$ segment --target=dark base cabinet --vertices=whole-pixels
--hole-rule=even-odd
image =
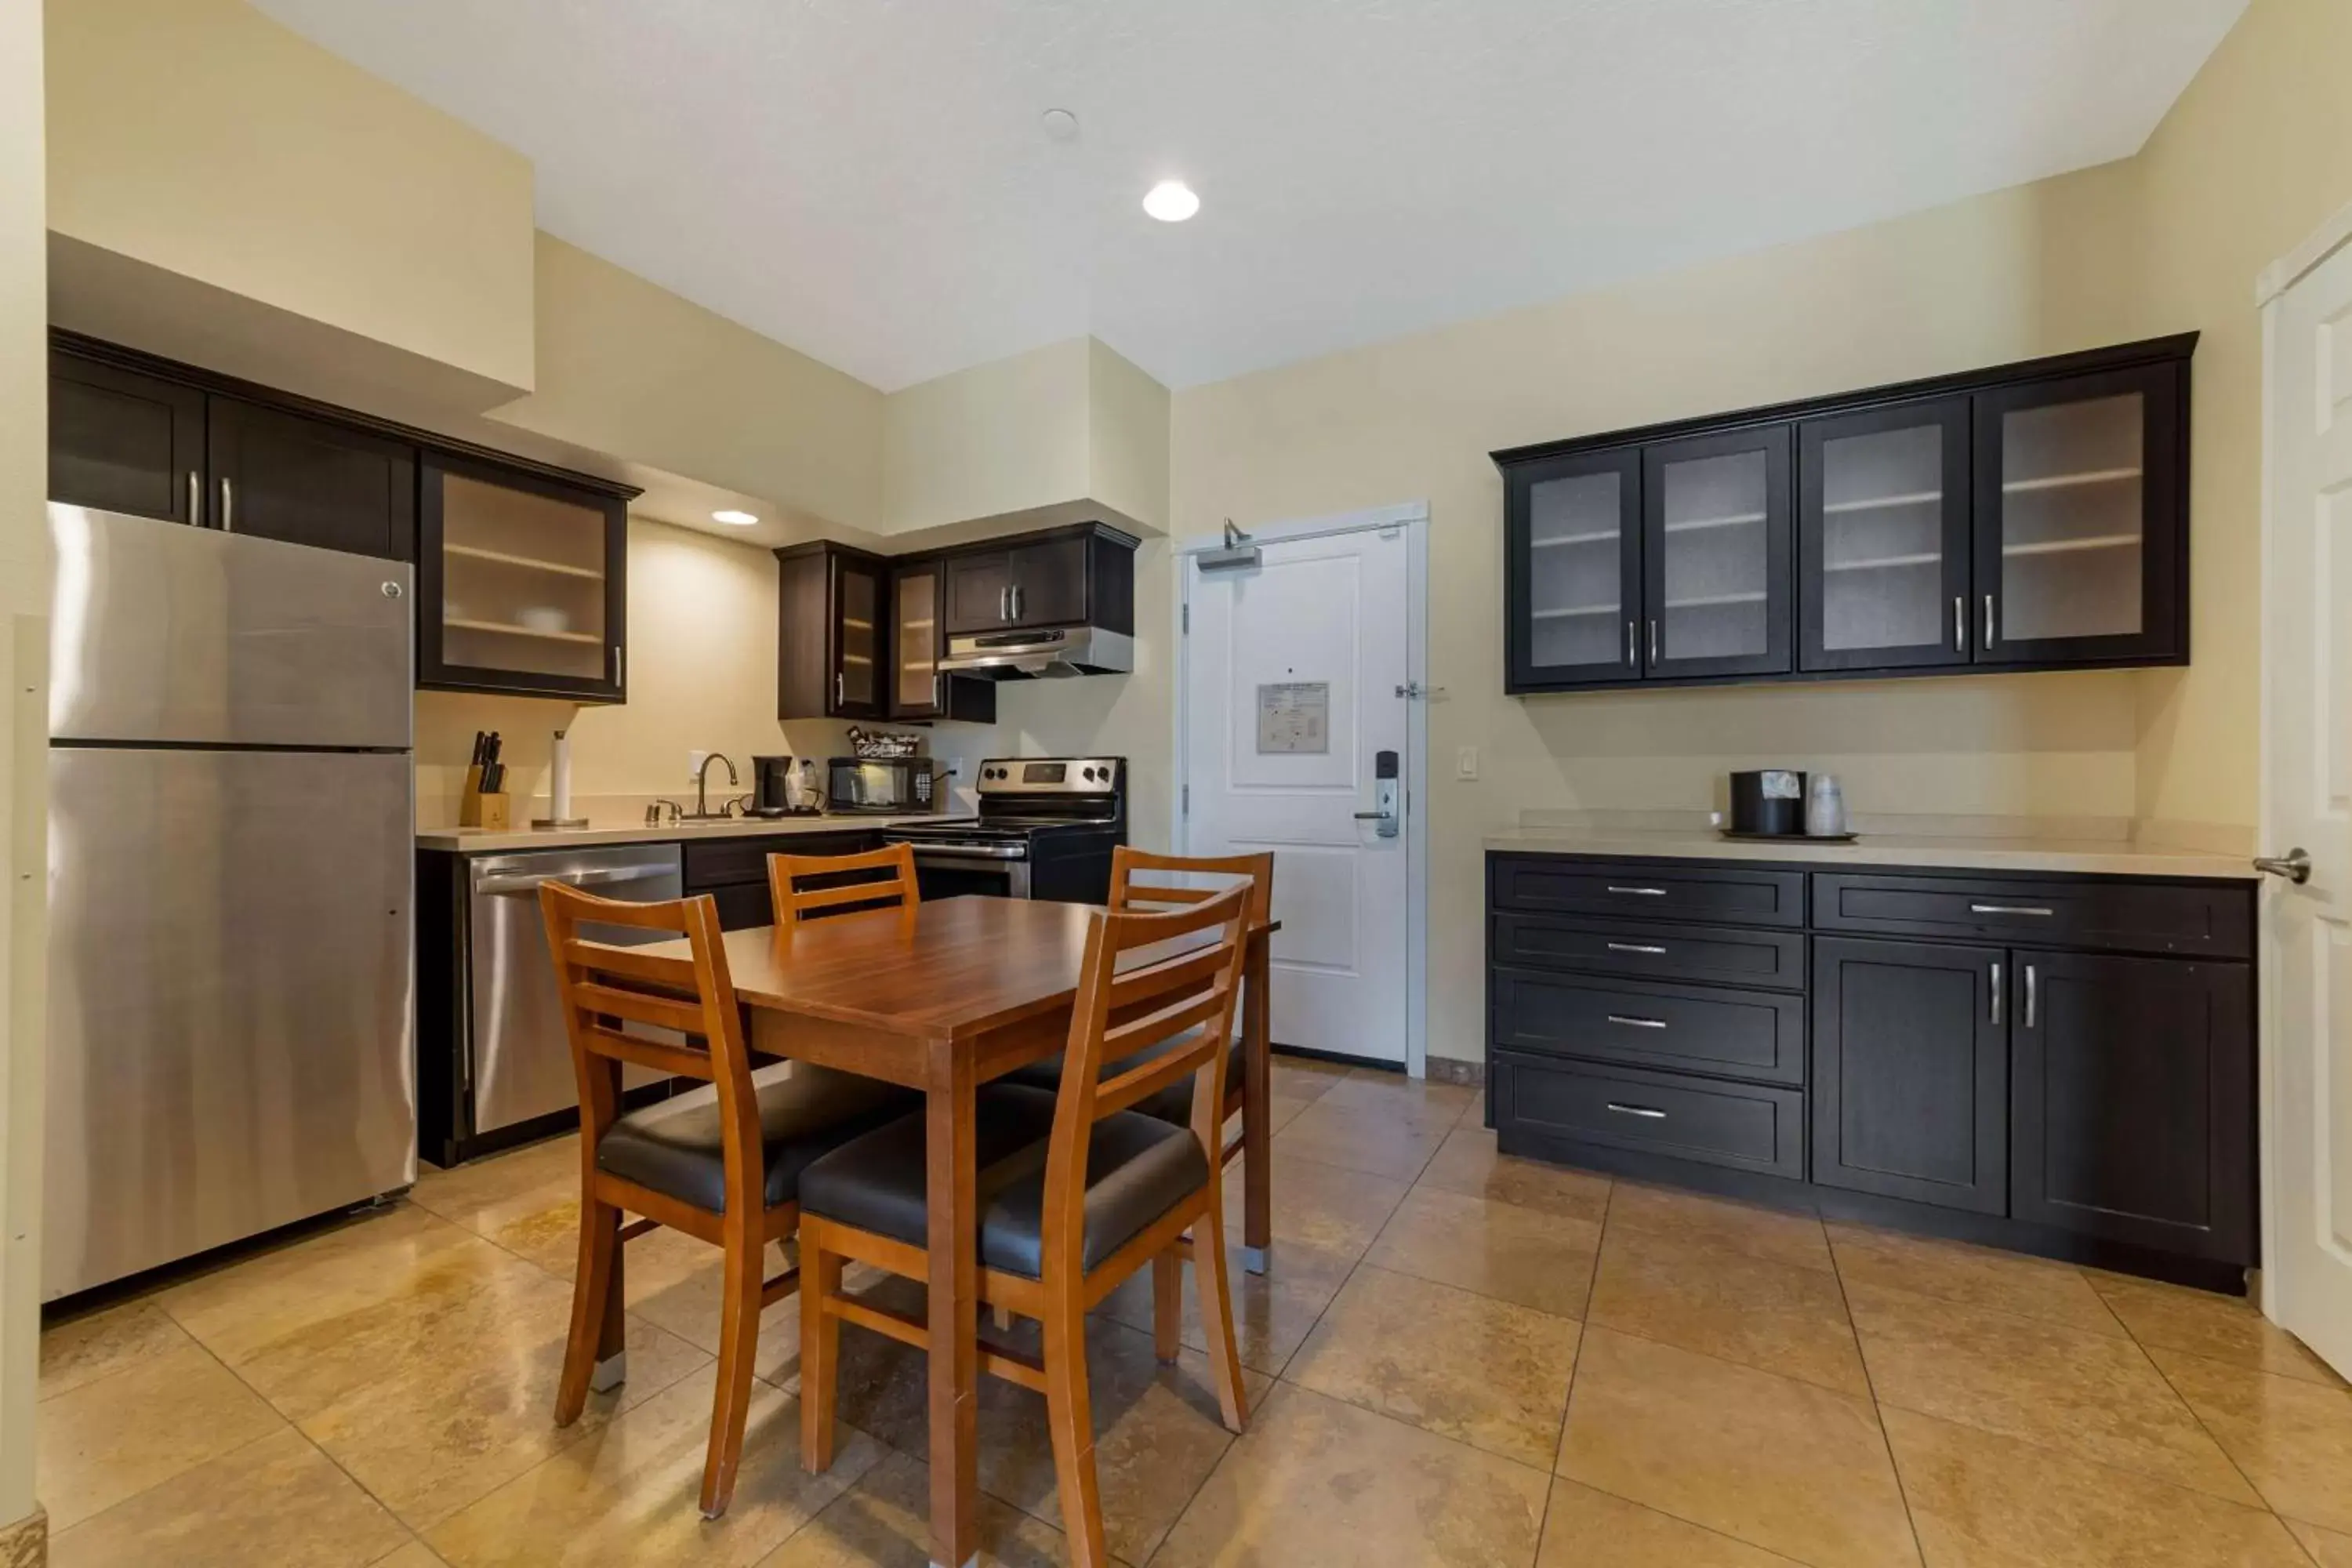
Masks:
[[[2238,1292],[2255,1257],[2253,896],[2245,883],[1920,870],[1814,871],[1800,867],[1497,853],[1489,856],[1488,1115],[1504,1151],[2199,1285]]]

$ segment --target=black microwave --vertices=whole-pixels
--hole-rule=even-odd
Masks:
[[[931,758],[917,756],[898,758],[834,758],[830,760],[826,805],[829,811],[848,813],[908,814],[932,811],[935,783]]]

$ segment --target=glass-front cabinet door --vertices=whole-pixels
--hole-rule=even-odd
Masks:
[[[892,578],[893,622],[893,679],[888,707],[893,719],[935,718],[943,707],[943,679],[938,668],[942,643],[940,621],[941,573],[939,563],[928,562],[917,566],[898,566]]]
[[[1641,675],[1637,625],[1641,617],[1640,452],[1628,447],[1526,465],[1508,476],[1506,511],[1510,586],[1508,687],[1515,691],[1637,680]]]
[[[420,508],[418,684],[423,687],[618,701],[625,698],[625,502],[547,477],[428,451],[424,458]]]
[[[1799,668],[1810,671],[1968,664],[1969,658],[1969,405],[1965,396],[1803,422],[1798,438]]]
[[[1652,678],[1784,673],[1790,669],[1790,426],[1774,425],[1643,447],[1643,621],[1641,637],[1644,670]]]
[[[2147,661],[2182,653],[2179,607],[2186,556],[2181,527],[2183,369],[2168,364],[2023,385],[1975,398],[1977,663]]]
[[[833,560],[835,578],[835,716],[848,718],[880,718],[886,710],[885,671],[881,666],[888,638],[884,635],[885,577],[877,567],[836,554]]]

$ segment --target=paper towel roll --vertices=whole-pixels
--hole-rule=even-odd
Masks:
[[[566,731],[559,730],[553,732],[550,769],[550,818],[559,823],[572,818],[571,766],[568,736]]]

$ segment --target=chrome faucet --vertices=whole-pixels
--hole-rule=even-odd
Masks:
[[[740,781],[735,765],[723,754],[713,752],[706,754],[698,771],[696,809],[684,819],[693,821],[726,820],[732,816],[731,801],[723,801],[721,810],[715,814],[709,811],[707,798],[707,779],[709,767],[714,761],[726,764],[730,788],[737,786]]]

